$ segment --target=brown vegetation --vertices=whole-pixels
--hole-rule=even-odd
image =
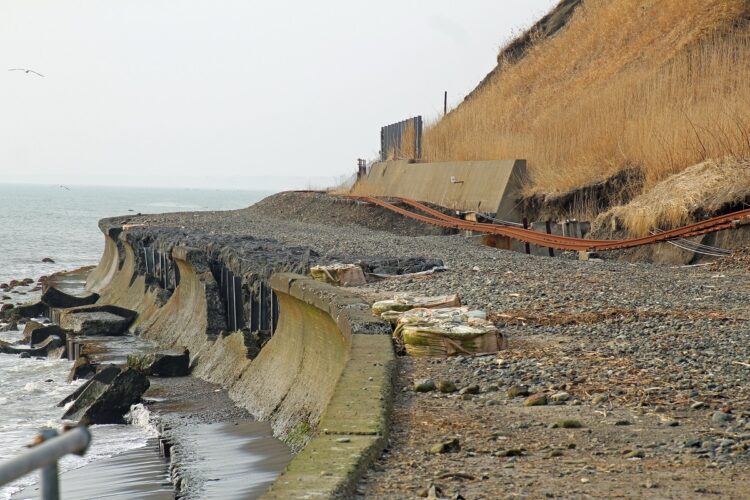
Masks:
[[[424,156],[428,161],[527,158],[530,176],[528,192],[564,192],[597,182],[627,168],[643,171],[644,191],[689,166],[730,155],[741,159],[750,156],[750,32],[745,23],[749,8],[746,0],[586,0],[578,7],[566,27],[550,39],[542,37],[516,62],[505,62],[492,78],[455,110],[424,132]],[[657,224],[672,217],[664,213],[648,222]]]

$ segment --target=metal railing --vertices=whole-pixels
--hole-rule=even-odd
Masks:
[[[91,442],[91,434],[85,426],[79,426],[60,435],[55,430],[49,429],[42,430],[38,438],[41,442],[25,453],[0,464],[0,486],[6,484],[41,468],[41,499],[46,500],[59,500],[58,470],[57,461],[66,455],[71,454],[83,455]]]

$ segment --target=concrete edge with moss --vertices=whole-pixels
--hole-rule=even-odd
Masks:
[[[336,324],[342,336],[350,342],[349,358],[339,378],[332,396],[316,428],[298,429],[298,433],[311,433],[312,437],[262,497],[271,499],[320,497],[325,498],[345,497],[352,494],[359,479],[386,446],[388,435],[388,420],[392,403],[395,360],[388,325],[371,314],[369,307],[361,298],[343,289],[320,283],[304,276],[286,273],[272,275],[271,286],[277,293],[285,294],[328,313]]]

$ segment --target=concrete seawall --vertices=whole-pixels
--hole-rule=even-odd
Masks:
[[[101,294],[99,304],[112,304],[135,310],[139,315],[130,329],[164,347],[186,347],[190,350],[193,375],[223,386],[234,401],[259,419],[270,421],[275,434],[299,452],[267,493],[270,498],[287,498],[316,496],[329,497],[349,493],[363,470],[385,445],[394,361],[389,325],[372,316],[366,303],[360,298],[341,289],[292,273],[273,273],[268,280],[279,304],[278,323],[272,336],[252,360],[246,346],[247,329],[231,332],[227,329],[226,310],[214,272],[216,255],[227,255],[227,248],[206,249],[158,241],[158,234],[152,234],[144,227],[134,232],[104,223],[105,250],[98,268],[93,272],[87,286]],[[144,269],[139,244],[173,245],[168,250],[179,276],[179,282],[172,291],[159,287]],[[226,258],[221,264],[232,266],[243,281],[252,279],[252,274]]]

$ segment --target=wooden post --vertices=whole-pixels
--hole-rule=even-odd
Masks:
[[[545,222],[546,233],[551,235],[551,224],[549,220]],[[554,258],[554,250],[552,247],[548,247],[549,256]]]

